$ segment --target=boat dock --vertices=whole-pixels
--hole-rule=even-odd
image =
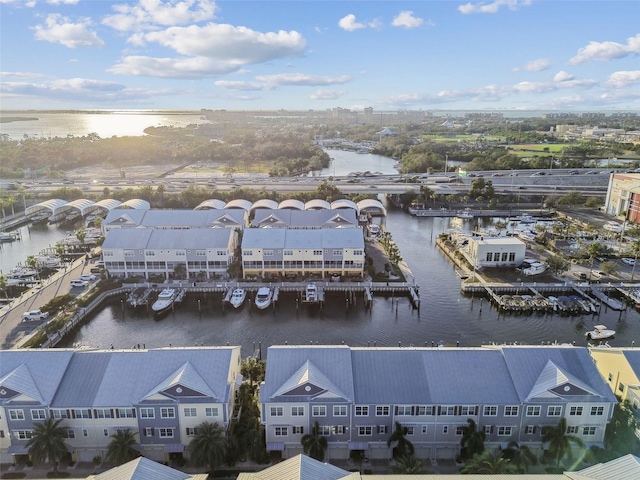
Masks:
[[[127,302],[132,308],[136,308],[140,306],[146,306],[149,304],[150,298],[155,291],[155,289],[150,287],[139,287],[131,291],[127,297]]]

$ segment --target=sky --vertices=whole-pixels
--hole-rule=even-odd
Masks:
[[[33,109],[278,110],[324,110],[338,107],[358,111],[371,106],[375,111],[434,110],[640,111],[640,1],[510,0],[371,1],[303,0],[220,0],[0,0],[0,110]]]

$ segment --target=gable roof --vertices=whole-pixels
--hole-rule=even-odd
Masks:
[[[217,399],[217,396],[196,370],[190,362],[186,362],[162,382],[158,384],[146,395],[141,400],[161,392],[173,396],[208,396]]]
[[[592,388],[581,381],[571,374],[558,367],[552,360],[548,361],[526,399],[524,400],[529,401],[535,398],[549,398],[566,397],[578,395],[598,395]]]
[[[592,479],[603,480],[635,480],[640,478],[640,458],[631,454],[629,454],[605,463],[597,464],[575,472],[565,472],[566,476],[572,479],[588,480]]]
[[[188,474],[156,462],[144,457],[140,457],[136,459],[102,473],[89,476],[86,480],[206,480],[209,474]]]
[[[353,400],[345,394],[318,368],[311,361],[307,360],[273,395],[273,397],[286,396],[301,396],[315,398],[332,398],[343,399],[347,401]]]
[[[238,478],[244,480],[339,480],[351,478],[351,474],[347,471],[328,463],[324,463],[304,455],[300,454],[265,469],[259,472],[251,473],[241,473]],[[353,478],[361,478],[357,472]]]
[[[7,373],[4,377],[0,378],[0,400],[10,400],[17,397],[18,395],[27,397],[42,404],[45,403],[26,364],[21,364],[11,372]]]

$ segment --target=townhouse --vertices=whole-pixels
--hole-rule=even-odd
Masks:
[[[317,210],[270,209],[261,209],[256,209],[251,224],[256,227],[263,228],[317,229],[326,228],[358,228],[357,210],[353,208],[325,209]]]
[[[136,433],[137,448],[144,457],[164,462],[170,454],[183,454],[202,422],[217,423],[225,430],[234,419],[235,393],[242,380],[240,372],[240,346],[115,350],[6,350],[0,353],[0,463],[12,463],[29,454],[28,441],[32,436],[34,424],[50,418],[60,419],[66,433],[65,441],[74,461],[89,462],[96,456],[104,458],[112,435],[119,430],[129,429]]]
[[[605,429],[617,400],[598,373],[586,348],[567,346],[532,347],[498,346],[471,348],[359,348],[344,346],[273,346],[268,349],[266,379],[260,390],[261,417],[266,431],[267,449],[289,458],[302,452],[301,439],[318,422],[321,434],[328,439],[327,459],[348,459],[352,451],[360,451],[366,458],[387,459],[393,455],[387,443],[397,421],[409,430],[407,437],[413,444],[418,457],[427,459],[454,458],[459,452],[464,427],[470,417],[486,435],[486,448],[504,447],[511,441],[526,445],[539,453],[543,450],[542,431],[545,426],[556,426],[562,418],[566,419],[569,433],[579,436],[587,446],[602,445]]]
[[[248,223],[248,213],[245,209],[231,208],[229,209],[201,210],[191,210],[181,209],[175,210],[123,209],[113,209],[107,215],[101,225],[102,231],[106,235],[112,230],[116,229],[137,228],[145,228],[171,230],[183,230],[197,228],[234,228],[243,229]]]

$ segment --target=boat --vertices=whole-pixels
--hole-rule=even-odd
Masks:
[[[36,265],[41,268],[59,268],[62,266],[61,262],[59,258],[45,255],[36,256]]]
[[[621,233],[623,230],[623,225],[617,222],[613,221],[606,221],[603,225],[603,229],[604,229],[611,232],[617,233]]]
[[[596,325],[593,330],[585,333],[586,337],[591,340],[604,340],[610,338],[614,336],[616,332],[613,330],[607,329],[607,327],[603,325]]]
[[[625,309],[625,305],[620,301],[607,295],[607,294],[596,288],[591,287],[591,292],[593,296],[594,296],[611,309],[621,311]]]
[[[16,236],[14,234],[5,232],[0,232],[0,242],[4,243],[5,242],[13,242],[15,239],[16,241]]]
[[[308,302],[314,303],[319,301],[318,291],[317,286],[313,283],[309,283],[306,288],[305,291],[305,301]]]
[[[473,218],[473,214],[468,208],[462,211],[458,211],[456,215],[458,218],[465,219],[471,219]]]
[[[367,225],[367,230],[368,232],[371,237],[377,237],[380,232],[380,229],[378,225],[374,224],[371,224]]]
[[[536,221],[531,214],[528,214],[524,213],[519,217],[518,222],[522,224],[532,224],[536,223]]]
[[[268,308],[271,303],[273,294],[272,291],[269,287],[259,287],[255,300],[255,304],[258,309],[264,309]]]
[[[533,276],[538,275],[545,272],[548,268],[548,265],[540,262],[534,262],[529,265],[529,267],[522,269],[522,273],[527,276]]]
[[[245,300],[246,296],[246,291],[241,288],[237,288],[233,290],[233,292],[229,301],[234,308],[238,308],[242,306]]]
[[[164,288],[160,293],[155,301],[152,306],[152,310],[155,315],[159,315],[166,312],[171,309],[178,293],[178,290],[173,288]]]
[[[147,305],[152,292],[153,292],[153,288],[149,287],[139,287],[130,292],[127,298],[127,302],[132,308],[136,308],[140,306]]]

